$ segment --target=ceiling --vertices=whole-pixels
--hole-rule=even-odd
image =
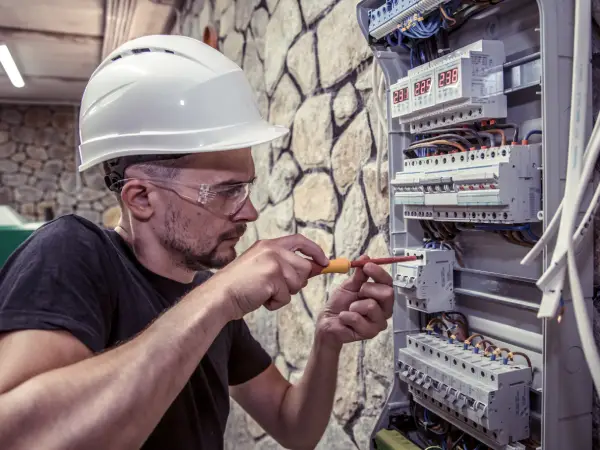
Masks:
[[[79,103],[87,80],[103,57],[123,42],[144,35],[168,32],[172,25],[176,0],[0,0],[0,44],[7,45],[25,82],[24,88],[14,88],[0,65],[0,103],[33,103],[74,104]]]

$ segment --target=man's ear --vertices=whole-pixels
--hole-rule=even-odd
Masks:
[[[145,221],[149,220],[154,212],[154,209],[150,197],[151,190],[149,185],[140,180],[131,180],[124,185],[121,192],[121,198],[123,203],[133,216],[140,221]]]

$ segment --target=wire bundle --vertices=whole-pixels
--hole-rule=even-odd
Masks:
[[[558,234],[551,261],[547,269],[536,284],[544,293],[537,317],[544,318],[554,317],[562,303],[564,306],[563,291],[567,273],[572,296],[573,308],[583,351],[589,367],[596,390],[600,392],[600,357],[595,342],[591,319],[588,313],[575,256],[581,245],[600,201],[600,185],[596,188],[594,195],[579,226],[575,229],[578,214],[593,177],[600,150],[600,119],[596,121],[590,140],[585,145],[585,126],[587,118],[587,101],[590,82],[589,77],[589,55],[591,48],[591,0],[575,0],[575,17],[571,115],[567,172],[564,198],[543,235],[520,264],[529,264],[539,255],[555,234]]]

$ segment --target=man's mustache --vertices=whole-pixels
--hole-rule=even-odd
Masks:
[[[235,229],[229,232],[222,234],[220,238],[223,240],[233,239],[241,237],[245,232],[247,228],[247,224],[240,224],[235,227]]]

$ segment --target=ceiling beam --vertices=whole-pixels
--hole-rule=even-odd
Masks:
[[[59,33],[50,31],[34,30],[28,30],[17,28],[6,27],[2,26],[0,29],[0,40],[17,40],[25,38],[44,41],[48,43],[59,42],[65,42],[83,44],[98,44],[102,42],[102,37],[91,36],[76,34]]]

